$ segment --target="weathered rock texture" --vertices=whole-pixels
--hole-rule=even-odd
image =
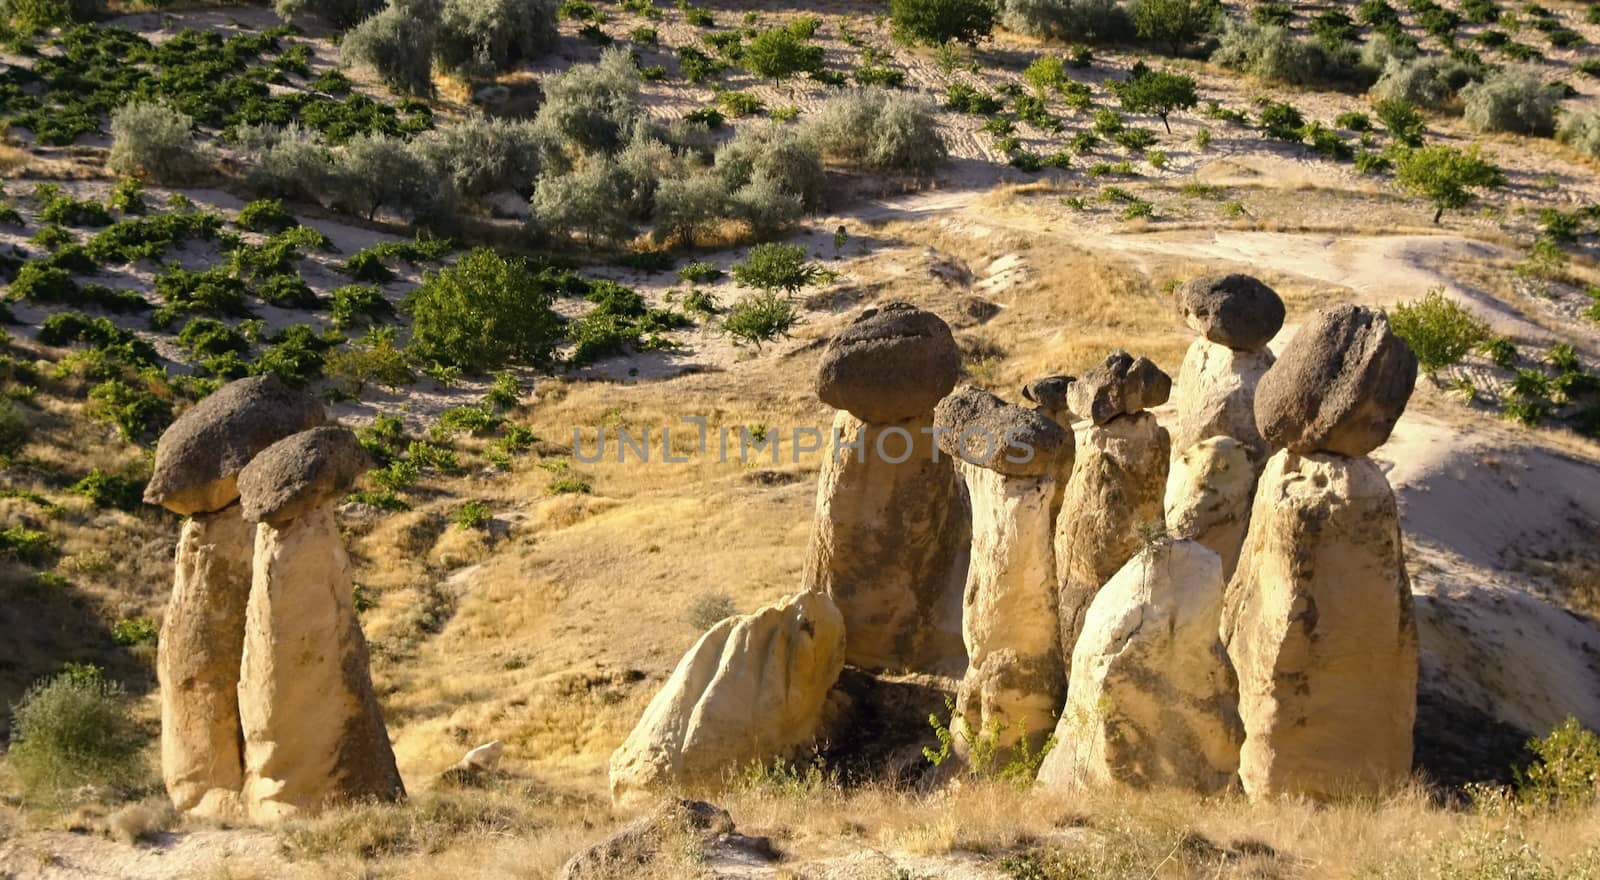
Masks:
[[[1188,350],[1173,394],[1177,415],[1173,436],[1173,452],[1180,453],[1196,443],[1213,436],[1229,436],[1245,445],[1252,460],[1258,464],[1265,459],[1270,451],[1256,424],[1255,399],[1257,385],[1274,362],[1274,356],[1266,349],[1254,351],[1236,350],[1201,338],[1194,341]]]
[[[865,309],[830,342],[821,359],[815,387],[820,400],[870,423],[894,423],[926,414],[952,389],[960,374],[960,354],[947,324],[937,316],[906,303],[893,303]]]
[[[1257,385],[1255,404],[1256,423],[1269,445],[1299,453],[1332,452],[1348,456],[1366,455],[1387,440],[1405,408],[1417,376],[1417,360],[1404,341],[1391,331],[1385,316],[1360,306],[1347,305],[1323,310],[1301,326],[1280,357]]]
[[[1055,495],[1055,476],[1073,456],[1072,437],[1055,422],[1037,412],[1005,403],[990,393],[968,386],[945,398],[934,412],[941,450],[956,457],[972,508],[972,550],[965,587],[962,630],[969,664],[957,698],[961,720],[976,732],[1000,726],[999,747],[1008,749],[1024,736],[1036,750],[1053,727],[1064,689],[1056,609],[1051,502]]]
[[[364,799],[395,800],[405,793],[370,680],[367,647],[353,606],[350,567],[331,508],[324,506],[280,527],[262,524],[257,532],[240,686],[246,772],[244,799],[252,819],[269,822],[339,802]]]
[[[1214,436],[1194,444],[1177,455],[1167,479],[1164,504],[1168,532],[1172,537],[1197,541],[1220,556],[1224,579],[1230,577],[1237,566],[1240,550],[1248,527],[1257,474],[1245,446],[1232,437]]]
[[[815,735],[829,692],[844,666],[845,620],[826,594],[805,591],[752,614],[725,619],[705,634],[683,658],[627,738],[609,759],[612,797],[619,804],[646,798],[653,792],[715,783],[755,761],[766,762],[809,744]]]
[[[1034,380],[1023,387],[1022,392],[1024,398],[1036,405],[1036,411],[1050,418],[1066,429],[1070,429],[1074,416],[1067,403],[1068,390],[1076,380],[1076,376],[1064,375],[1051,375]]]
[[[1203,276],[1180,285],[1175,295],[1178,308],[1188,325],[1213,343],[1235,349],[1252,351],[1264,348],[1281,328],[1285,317],[1284,304],[1275,291],[1257,279],[1240,274]]]
[[[244,773],[238,699],[240,664],[245,634],[246,604],[250,586],[254,525],[244,522],[236,505],[215,513],[197,515],[182,524],[176,552],[176,575],[161,627],[157,665],[162,707],[162,772],[167,791],[177,810],[225,819],[235,814]]]
[[[328,415],[320,402],[288,388],[273,376],[261,376],[230,382],[182,414],[163,434],[158,443],[153,472],[144,494],[145,502],[164,506],[182,516],[221,510],[237,498],[236,476],[261,450],[287,436],[326,422]]]
[[[246,775],[243,800],[253,820],[273,821],[335,803],[363,799],[394,800],[405,794],[370,679],[368,651],[353,605],[350,567],[332,507],[367,461],[348,429],[324,426],[286,438],[263,451],[238,477],[244,518],[258,521],[240,686]]]
[[[1394,496],[1380,469],[1369,458],[1279,451],[1269,461],[1258,485],[1248,536],[1225,598],[1222,634],[1239,681],[1240,709],[1246,732],[1239,772],[1246,791],[1253,799],[1291,793],[1323,798],[1379,791],[1406,778],[1411,769],[1418,669],[1416,628]]]
[[[1063,658],[1070,658],[1086,612],[1097,591],[1139,550],[1141,528],[1163,522],[1162,504],[1169,463],[1170,438],[1150,413],[1140,413],[1090,427],[1080,436],[1074,468],[1063,499],[1054,537],[1058,590],[1058,608]]]
[[[970,547],[970,516],[966,494],[949,456],[938,452],[933,434],[931,414],[889,425],[868,424],[841,410],[832,427],[841,444],[828,447],[819,475],[816,513],[803,578],[805,589],[827,592],[844,615],[848,637],[847,658],[851,664],[874,670],[959,673],[965,661],[960,632],[961,598]]]
[[[1087,371],[1067,387],[1067,408],[1080,418],[1087,418],[1097,425],[1102,425],[1120,416],[1134,414],[1166,402],[1171,392],[1171,378],[1145,357],[1135,358],[1127,353],[1118,351],[1108,356],[1104,362]]]
[[[1067,702],[1056,731],[1056,746],[1041,765],[1040,782],[1053,785],[1130,785],[1138,787],[1180,787],[1208,793],[1228,787],[1235,780],[1243,729],[1238,716],[1236,683],[1218,633],[1224,586],[1219,558],[1208,549],[1193,541],[1175,541],[1141,551],[1102,588],[1088,610],[1072,662]]]

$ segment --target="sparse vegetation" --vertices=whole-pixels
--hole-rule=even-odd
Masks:
[[[97,668],[89,667],[65,672],[32,687],[14,709],[11,743],[6,759],[31,801],[54,806],[99,789],[112,796],[126,795],[148,783],[148,772],[141,755],[143,738],[129,711],[128,699],[121,686],[106,680]]]
[[[1421,300],[1396,305],[1389,313],[1390,324],[1394,332],[1407,342],[1423,370],[1431,374],[1444,367],[1454,364],[1488,340],[1490,335],[1488,324],[1438,289],[1429,291]]]

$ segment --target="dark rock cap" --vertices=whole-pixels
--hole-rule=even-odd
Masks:
[[[269,375],[231,381],[186,411],[164,432],[157,444],[153,473],[143,497],[147,503],[162,505],[183,516],[219,511],[239,497],[236,477],[260,451],[287,436],[324,423],[328,416],[322,403],[289,388],[276,378]]]
[[[275,526],[284,524],[311,511],[321,504],[348,491],[356,478],[371,467],[371,460],[353,432],[342,426],[322,426],[298,433],[273,444],[261,453],[240,473],[238,481],[243,517],[247,522],[264,522]]]
[[[1090,418],[1094,424],[1101,425],[1121,415],[1130,415],[1166,402],[1171,392],[1171,378],[1150,360],[1143,357],[1135,358],[1128,353],[1119,351],[1109,355],[1103,363],[1087,371],[1069,386],[1067,394],[1069,408],[1076,416]]]
[[[1075,376],[1058,374],[1039,378],[1028,383],[1021,389],[1024,399],[1037,404],[1052,413],[1066,413],[1071,415],[1067,400],[1068,389],[1077,380]]]
[[[897,302],[865,309],[833,339],[822,355],[815,387],[820,400],[870,423],[894,423],[927,413],[953,388],[961,371],[960,355],[948,325],[936,315],[906,303]]]
[[[1284,304],[1276,292],[1256,278],[1241,273],[1199,277],[1181,285],[1175,295],[1177,306],[1187,325],[1215,343],[1242,350],[1262,349],[1281,329],[1285,316]]]
[[[934,411],[934,425],[940,450],[949,455],[1009,476],[1035,476],[1048,473],[1059,473],[1066,461],[1070,462],[1075,450],[1072,436],[1054,420],[1032,410],[1011,404],[988,392],[973,386],[965,386],[940,401]]]
[[[1322,310],[1297,331],[1273,366],[1262,377],[1255,392],[1254,411],[1258,427],[1269,445],[1298,453],[1329,452],[1350,456],[1364,456],[1387,441],[1414,388],[1419,363],[1406,343],[1392,332],[1385,315],[1360,306],[1348,305]]]

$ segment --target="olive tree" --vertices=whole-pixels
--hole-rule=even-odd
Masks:
[[[212,154],[196,139],[193,118],[171,106],[160,102],[134,100],[114,110],[111,117],[112,144],[107,162],[108,169],[118,174],[170,184],[192,183],[194,176],[205,172],[212,164]]]
[[[1174,54],[1179,54],[1188,46],[1193,45],[1213,29],[1222,13],[1222,6],[1219,0],[1133,0],[1130,11],[1138,37],[1165,45]]]
[[[898,40],[908,43],[921,43],[935,46],[955,42],[973,45],[991,35],[998,13],[998,7],[990,0],[890,0],[892,31]]]

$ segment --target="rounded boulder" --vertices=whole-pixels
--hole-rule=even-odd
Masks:
[[[934,427],[940,451],[976,466],[986,468],[1008,476],[1035,476],[1056,472],[1063,456],[1070,459],[1074,450],[1072,437],[1055,421],[1035,411],[1011,404],[988,392],[973,386],[966,386],[945,397],[934,410]]]
[[[1274,290],[1256,278],[1241,274],[1206,275],[1180,285],[1176,294],[1177,306],[1187,325],[1212,342],[1241,350],[1257,350],[1266,346],[1282,327],[1285,317],[1284,303]]]
[[[313,510],[325,502],[348,491],[357,477],[371,467],[371,460],[353,432],[342,426],[323,426],[295,434],[268,447],[241,472],[238,480],[243,516],[248,522],[262,522],[275,526],[291,521]]]
[[[904,302],[865,309],[830,342],[821,358],[816,384],[817,395],[825,404],[846,410],[867,423],[894,423],[928,413],[954,386],[961,371],[960,354],[948,325],[936,315]]]

